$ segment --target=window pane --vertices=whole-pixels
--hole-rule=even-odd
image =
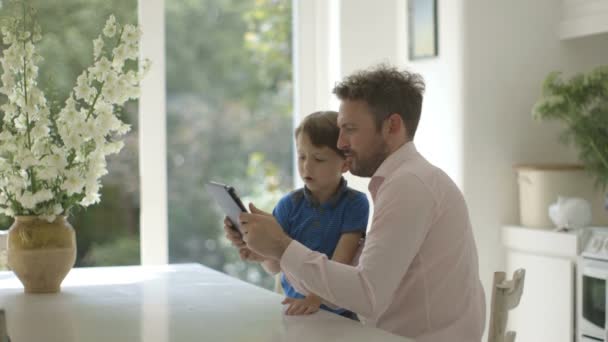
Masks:
[[[291,51],[291,2],[287,0],[219,0],[197,1],[176,0],[166,2],[167,109],[169,232],[169,253],[171,262],[198,262],[262,286],[271,287],[274,281],[258,266],[239,261],[237,253],[223,237],[223,216],[204,190],[204,183],[212,180],[233,185],[246,203],[250,201],[270,212],[282,194],[292,188],[292,74]]]
[[[107,156],[107,166],[108,174],[102,177],[101,202],[84,210],[72,212],[69,219],[76,231],[78,253],[76,266],[139,264],[139,198],[137,118],[137,100],[125,104],[122,120],[132,125],[132,129],[123,139],[125,146],[119,154]],[[38,14],[36,18],[42,30],[43,39],[36,47],[44,60],[39,65],[40,69],[38,80],[40,88],[45,92],[47,100],[62,105],[76,84],[76,78],[93,63],[93,40],[100,34],[109,15],[113,13],[121,24],[137,24],[137,0],[30,0],[29,3],[36,9]],[[8,228],[12,222],[12,218],[0,217],[0,227]],[[3,6],[0,12],[3,16],[8,14],[7,1],[2,1]],[[0,103],[5,103],[6,98],[0,98]]]

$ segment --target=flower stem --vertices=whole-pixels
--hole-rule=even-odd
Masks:
[[[101,84],[98,91],[88,112],[85,121],[89,121],[88,120],[92,113],[94,109],[96,103],[101,93],[105,82],[101,82]]]
[[[26,111],[25,110],[26,122],[26,129],[28,149],[32,152],[31,131],[31,124],[27,110],[28,103],[27,80],[27,59],[25,55],[26,47],[26,40],[23,40],[23,50],[24,54],[23,59],[23,88],[24,100]],[[27,172],[30,177],[31,183],[32,193],[36,193],[37,188],[36,183],[35,170],[30,166],[27,171]],[[27,18],[26,13],[26,6],[23,2],[23,30],[24,34],[27,30],[26,21]]]

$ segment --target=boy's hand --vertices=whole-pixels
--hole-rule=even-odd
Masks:
[[[252,251],[246,247],[242,247],[240,248],[239,249],[239,253],[241,260],[246,261],[258,262],[262,262],[266,259],[264,257]]]
[[[281,304],[287,304],[289,305],[285,313],[288,315],[308,315],[317,312],[319,309],[321,304],[321,300],[318,296],[311,294],[302,299],[297,299],[288,297],[283,300]]]

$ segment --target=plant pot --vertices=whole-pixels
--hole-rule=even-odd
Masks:
[[[76,242],[74,230],[64,216],[57,217],[52,223],[35,216],[17,216],[8,233],[8,262],[10,267],[24,286],[25,293],[54,293],[59,292],[61,283],[76,261]]]

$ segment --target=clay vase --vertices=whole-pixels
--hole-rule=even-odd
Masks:
[[[54,293],[59,292],[62,281],[74,265],[76,258],[76,242],[74,230],[64,216],[58,216],[52,223],[36,216],[17,216],[8,233],[8,265],[24,286],[25,293]]]

